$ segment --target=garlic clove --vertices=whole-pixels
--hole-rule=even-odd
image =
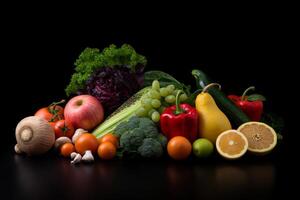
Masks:
[[[76,164],[81,162],[82,158],[83,157],[79,154],[77,154],[73,160],[72,159],[71,164]]]
[[[64,137],[60,137],[56,139],[54,146],[55,149],[59,150],[62,145],[66,143],[72,143],[71,139],[67,137],[63,136]]]
[[[73,145],[74,143],[75,145],[76,140],[84,133],[85,133],[89,132],[81,128],[78,129],[77,128],[72,138]]]
[[[91,151],[89,150],[87,151],[86,151],[82,158],[83,161],[86,162],[93,162],[94,160],[94,158]]]
[[[73,151],[70,155],[71,159],[73,160],[76,156],[78,153],[74,152]]]

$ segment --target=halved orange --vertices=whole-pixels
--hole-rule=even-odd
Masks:
[[[264,154],[269,152],[276,146],[277,142],[277,135],[273,128],[264,123],[260,122],[249,122],[242,124],[238,129],[241,133],[245,135],[247,139],[249,144],[248,149],[251,152],[258,154]]]
[[[240,132],[236,130],[227,130],[219,135],[216,141],[216,148],[220,155],[228,159],[236,159],[244,155],[246,152],[248,148],[248,142],[246,137]]]

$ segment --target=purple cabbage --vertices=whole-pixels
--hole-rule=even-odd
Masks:
[[[116,66],[112,67],[102,67],[98,70],[94,71],[87,81],[85,90],[79,92],[82,93],[89,94],[97,98],[102,104],[104,108],[106,115],[109,115],[140,89],[143,85],[144,77],[143,69],[145,68],[142,66],[136,66],[135,71],[133,71],[125,66]]]

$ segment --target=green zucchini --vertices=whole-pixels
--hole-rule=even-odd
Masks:
[[[246,122],[250,121],[249,117],[238,107],[229,99],[227,97],[224,93],[217,88],[210,88],[208,91],[213,97],[216,102],[218,106],[225,114],[229,119],[234,127],[237,127]],[[196,79],[197,89],[202,89],[207,85],[211,83],[212,83],[205,73],[200,70],[192,70],[192,74]]]

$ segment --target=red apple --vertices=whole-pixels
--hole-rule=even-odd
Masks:
[[[89,131],[96,127],[99,124],[103,121],[104,117],[104,113],[102,105],[96,98],[90,95],[79,95],[69,100],[65,107],[64,112],[65,120],[71,123],[74,127],[75,128],[82,128]]]

